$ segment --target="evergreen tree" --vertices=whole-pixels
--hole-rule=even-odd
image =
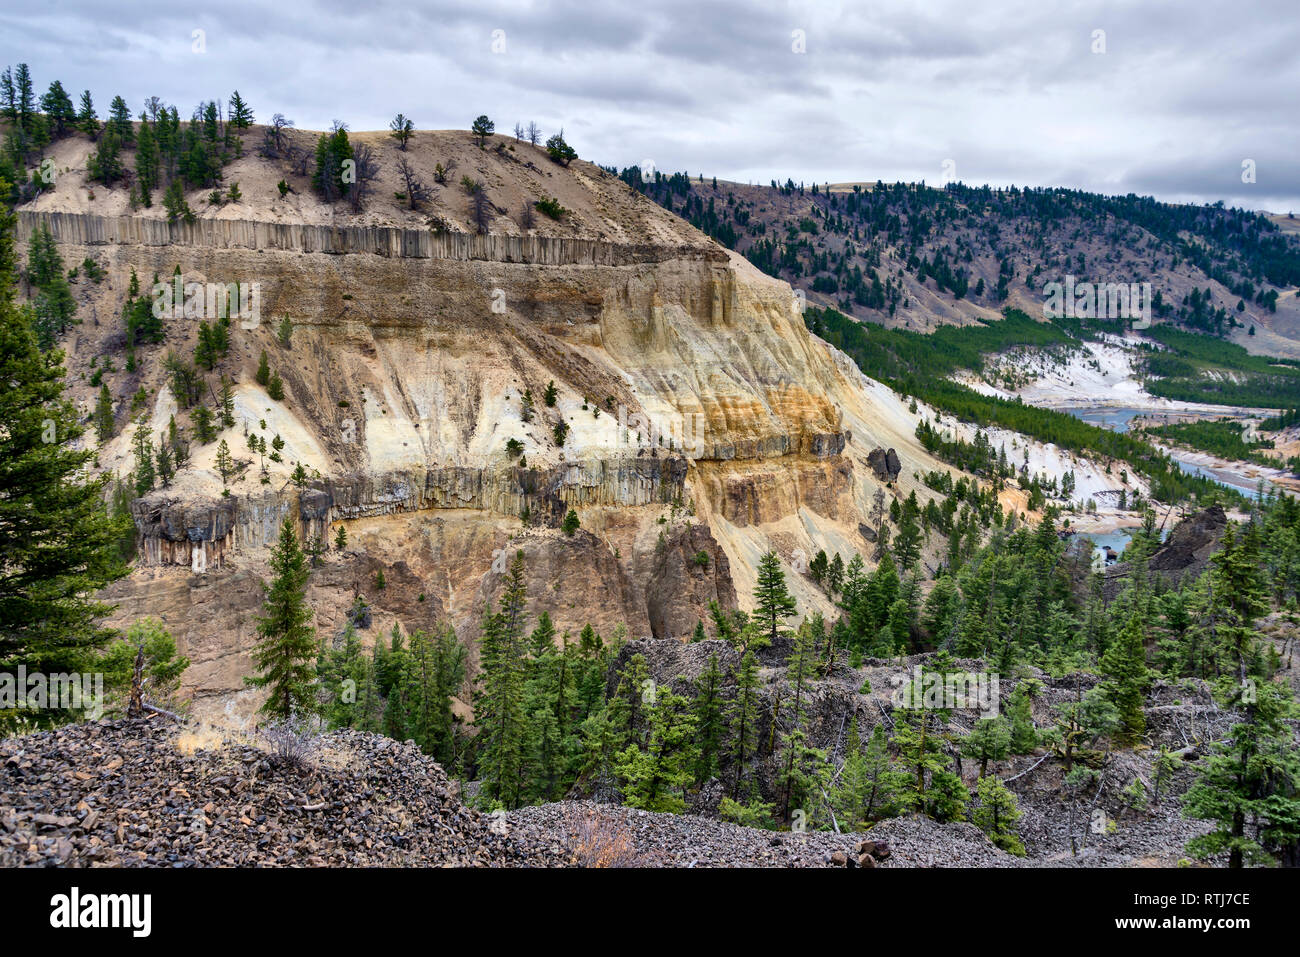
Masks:
[[[809,746],[805,726],[810,682],[815,678],[818,662],[818,644],[823,621],[819,615],[803,623],[796,631],[786,663],[785,683],[786,694],[779,707],[778,717],[785,727],[781,735],[781,781],[784,790],[782,816],[788,820],[793,804],[801,803],[814,792],[819,782],[819,773],[827,759],[825,753]]]
[[[221,417],[221,423],[224,428],[229,428],[235,426],[233,384],[224,374],[221,379],[221,389],[219,394],[218,405]]]
[[[305,590],[309,572],[290,517],[286,517],[281,526],[278,542],[272,550],[269,564],[273,577],[263,603],[263,614],[258,620],[258,640],[251,655],[258,675],[244,679],[252,687],[268,689],[268,697],[259,712],[282,722],[310,716],[317,712],[315,654],[316,650],[315,629],[308,624],[312,613],[306,602]]]
[[[1008,706],[1008,718],[1010,729],[1009,747],[1012,754],[1029,754],[1038,746],[1038,732],[1034,725],[1032,716],[1030,687],[1027,681],[1022,680],[1018,683],[1010,696]]]
[[[194,408],[191,414],[195,437],[200,444],[208,444],[215,436],[215,432],[212,419],[212,414],[205,406],[199,405]]]
[[[1215,829],[1188,842],[1187,850],[1195,856],[1203,859],[1227,851],[1229,868],[1241,868],[1245,864],[1269,864],[1280,860],[1293,867],[1300,862],[1300,762],[1288,722],[1296,711],[1284,688],[1269,682],[1235,682],[1224,678],[1217,691],[1221,702],[1244,716],[1230,729],[1227,740],[1214,745],[1211,754],[1200,763],[1201,775],[1184,797],[1184,813],[1189,817],[1210,820]]]
[[[248,129],[254,122],[254,113],[236,89],[230,98],[229,109],[229,125],[237,130]]]
[[[855,717],[850,720],[845,759],[836,784],[830,795],[830,803],[839,818],[841,828],[851,830],[865,829],[870,823],[896,813],[895,794],[900,784],[900,774],[892,769],[883,724],[875,725],[865,749],[861,746],[858,726],[860,721]]]
[[[143,205],[147,208],[152,207],[152,194],[159,184],[159,153],[156,138],[150,123],[142,120],[135,160],[136,165],[137,183]]]
[[[477,765],[484,797],[508,809],[522,804],[528,732],[525,710],[525,678],[523,641],[525,590],[523,551],[519,551],[511,562],[497,612],[484,617],[480,650],[480,688],[475,700],[475,715],[479,730],[475,740]]]
[[[172,223],[182,220],[188,223],[193,223],[196,217],[188,204],[181,179],[177,178],[170,182],[164,194],[164,207],[167,213],[168,221]]]
[[[1137,742],[1145,731],[1145,718],[1143,710],[1144,694],[1148,679],[1142,627],[1140,622],[1135,618],[1130,620],[1121,632],[1110,644],[1100,662],[1101,670],[1110,680],[1106,686],[1107,695],[1118,712],[1119,720],[1118,742],[1131,745]]]
[[[741,782],[748,762],[755,753],[760,713],[758,663],[753,651],[745,651],[735,677],[735,693],[727,713],[731,740],[730,755],[734,769],[734,773],[731,796],[733,800],[740,800]]]
[[[774,644],[778,639],[783,621],[797,613],[797,604],[786,588],[784,573],[781,567],[779,558],[775,552],[769,551],[760,560],[757,571],[757,581],[754,593],[755,610],[754,617],[761,625],[769,644]]]
[[[106,476],[86,481],[95,450],[78,446],[81,416],[64,395],[63,354],[39,351],[28,314],[15,304],[14,215],[0,205],[0,381],[6,386],[0,390],[0,668],[9,670],[21,664],[33,672],[79,671],[88,654],[114,634],[99,623],[111,608],[91,597],[101,588],[127,573],[119,554],[119,542],[132,530],[129,515],[111,518],[104,508]],[[7,185],[0,182],[0,195],[7,193]]]
[[[832,594],[840,593],[845,573],[843,560],[838,552],[832,558],[827,569],[826,583],[828,592]]]
[[[904,690],[905,706],[894,712],[898,719],[890,742],[898,752],[900,768],[906,772],[906,785],[900,787],[899,802],[903,808],[923,812],[942,822],[963,820],[969,795],[959,777],[949,769],[946,742],[941,731],[948,713],[945,709],[926,708],[921,699],[922,689],[911,683]],[[941,663],[935,668],[941,680],[946,668]]]
[[[988,762],[1006,759],[1011,745],[1011,728],[1008,722],[1000,717],[979,719],[970,733],[961,741],[961,750],[962,754],[980,762],[979,773],[981,778],[986,775]]]
[[[679,813],[686,809],[682,793],[692,779],[692,769],[698,760],[693,738],[696,723],[685,698],[666,689],[659,689],[648,711],[648,734],[644,750],[636,744],[631,745],[619,754],[616,763],[616,773],[621,781],[626,805],[644,810]]]
[[[494,131],[494,122],[485,115],[480,115],[473,122],[471,130],[480,147],[484,147],[487,137],[491,136]]]
[[[155,453],[155,466],[158,478],[164,488],[170,486],[175,470],[172,447],[167,441],[161,441]]]
[[[228,485],[229,478],[233,471],[234,466],[229,447],[225,439],[222,439],[218,445],[216,452],[215,464],[218,471],[221,476],[224,487]]]
[[[154,462],[153,449],[150,441],[152,433],[150,428],[141,421],[137,426],[133,434],[132,444],[135,465],[134,472],[136,496],[143,496],[153,488],[156,476]]]
[[[362,687],[367,680],[371,665],[364,654],[355,625],[350,618],[346,623],[338,647],[330,649],[322,656],[318,668],[322,688],[325,693],[322,714],[328,728],[361,728],[363,722]]]
[[[101,444],[107,441],[113,436],[115,425],[112,396],[107,384],[101,384],[94,415],[97,437]]]
[[[693,771],[693,778],[697,784],[702,785],[713,775],[723,748],[726,726],[722,693],[722,674],[717,655],[713,654],[695,681],[694,696],[691,707],[694,720],[697,757]]]
[[[81,94],[80,105],[76,120],[77,130],[93,138],[99,133],[99,123],[97,113],[93,104],[93,99],[90,91],[86,90]]]
[[[1014,855],[1025,856],[1025,848],[1016,831],[1016,823],[1022,816],[1014,796],[997,776],[982,776],[979,781],[976,790],[977,804],[971,815],[972,822],[983,831],[994,845]]]
[[[47,93],[41,98],[41,109],[47,120],[52,126],[51,132],[54,139],[61,138],[73,129],[76,121],[76,113],[71,98],[64,89],[60,81],[56,80],[51,83]]]
[[[455,720],[452,708],[452,699],[459,691],[465,679],[468,651],[458,639],[450,626],[443,626],[432,635],[422,630],[412,633],[406,679],[406,698],[411,712],[408,727],[410,735],[423,750],[446,766],[455,759]]]
[[[1219,552],[1210,559],[1214,567],[1212,578],[1211,613],[1214,619],[1213,632],[1218,644],[1230,656],[1240,682],[1246,680],[1254,654],[1255,634],[1253,621],[1268,610],[1268,600],[1261,581],[1257,541],[1248,537],[1238,544],[1235,528],[1230,525],[1224,535]],[[1248,535],[1255,529],[1252,523],[1248,528]]]
[[[120,96],[115,96],[110,103],[109,119],[106,124],[107,130],[116,136],[121,143],[129,146],[135,141],[134,128],[130,111],[124,99]]]

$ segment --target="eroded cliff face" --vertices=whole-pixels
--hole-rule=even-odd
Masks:
[[[67,344],[71,371],[121,343],[120,305],[132,270],[144,286],[179,269],[186,283],[257,283],[261,316],[232,322],[230,352],[218,370],[234,381],[236,425],[222,433],[242,470],[225,493],[214,460],[217,442],[193,447],[189,467],[133,505],[139,538],[137,570],[108,591],[122,623],[148,613],[163,617],[194,664],[188,676],[200,710],[243,720],[257,703],[244,689],[269,547],[286,515],[305,539],[330,543],[341,524],[349,545],[327,551],[310,584],[318,632],[332,640],[356,594],[373,606],[372,635],[449,621],[472,643],[484,607],[495,601],[509,556],[524,552],[531,614],[548,609],[560,630],[625,628],[632,636],[687,637],[712,601],[747,604],[759,555],[774,547],[789,564],[790,581],[804,611],[831,609],[801,572],[819,547],[848,556],[868,549],[861,528],[879,480],[866,460],[875,447],[896,448],[902,464],[890,494],[908,494],[914,473],[941,466],[922,453],[912,435],[917,416],[804,328],[792,291],[658,210],[638,214],[665,218],[642,243],[588,236],[471,236],[408,226],[305,227],[216,219],[191,227],[73,212],[24,211],[20,236],[49,225],[68,264],[93,256],[108,272],[107,282],[89,291]],[[143,386],[154,436],[188,420],[169,390],[161,357],[192,352],[197,318],[167,318],[165,345],[141,351],[140,373],[114,386],[123,401]],[[121,409],[118,435],[100,449],[101,468],[129,472],[132,427]],[[285,401],[272,401],[253,376],[263,350],[285,385]],[[247,433],[283,442],[280,463],[250,452]],[[577,163],[562,174],[574,189],[605,174]],[[570,508],[580,516],[581,531],[568,537],[557,528]],[[89,409],[96,391],[73,374],[75,396]],[[293,323],[288,346],[276,334],[281,317]],[[602,180],[597,207],[611,201]],[[289,481],[299,463],[307,482]]]

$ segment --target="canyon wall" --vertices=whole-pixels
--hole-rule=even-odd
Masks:
[[[287,516],[302,540],[327,546],[342,525],[348,546],[325,549],[309,589],[319,633],[333,641],[357,596],[371,605],[373,641],[397,624],[407,631],[449,620],[472,646],[483,611],[497,599],[509,557],[522,550],[528,570],[530,615],[547,609],[559,628],[575,634],[588,621],[605,633],[686,638],[714,600],[726,608],[747,604],[759,557],[776,549],[803,611],[834,609],[803,572],[819,547],[848,556],[869,549],[861,530],[878,486],[866,457],[880,444],[903,451],[902,471],[890,494],[907,494],[913,470],[941,467],[918,448],[899,398],[871,383],[804,328],[792,290],[707,240],[677,244],[613,242],[593,237],[473,235],[394,226],[335,226],[212,218],[172,225],[159,218],[22,210],[21,234],[47,225],[69,266],[93,257],[108,274],[102,286],[82,287],[81,323],[67,339],[69,369],[82,369],[121,348],[121,307],[132,271],[143,289],[179,268],[186,283],[259,283],[260,315],[231,323],[231,349],[217,370],[233,383],[236,425],[221,432],[239,466],[228,482],[217,473],[214,443],[193,443],[188,468],[133,504],[139,546],[135,573],[108,590],[119,624],[148,613],[163,617],[194,664],[187,679],[201,711],[244,721],[257,701],[244,687],[270,547]],[[115,385],[119,432],[100,449],[100,468],[124,475],[133,467],[126,398],[142,388],[152,404],[143,424],[161,437],[173,419],[186,431],[188,414],[171,395],[163,356],[192,354],[198,321],[166,318],[164,344],[141,349],[139,371]],[[286,397],[274,402],[253,376],[264,351]],[[251,450],[249,434],[282,443],[278,463]],[[84,374],[72,391],[86,409],[95,399]],[[582,523],[571,537],[558,528],[570,509]],[[283,318],[293,329],[287,344],[278,334]]]

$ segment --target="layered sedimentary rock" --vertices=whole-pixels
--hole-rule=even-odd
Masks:
[[[819,547],[848,556],[864,547],[861,528],[878,481],[866,457],[877,445],[889,449],[884,476],[906,495],[913,471],[937,467],[914,443],[915,415],[804,328],[792,291],[657,208],[628,210],[593,166],[526,172],[550,177],[546,189],[596,195],[584,218],[609,217],[578,235],[476,235],[408,223],[335,225],[208,217],[186,226],[158,218],[30,209],[21,211],[20,239],[46,225],[69,264],[93,257],[108,273],[104,284],[82,291],[81,323],[67,339],[70,369],[121,346],[121,302],[132,271],[147,291],[154,276],[191,283],[258,284],[260,313],[231,324],[231,350],[218,371],[233,379],[236,425],[222,434],[240,466],[226,488],[214,465],[215,443],[193,447],[190,465],[170,484],[133,503],[139,548],[136,573],[110,590],[120,622],[145,614],[161,614],[195,663],[189,679],[207,709],[247,715],[253,700],[242,690],[269,546],[287,516],[304,541],[328,544],[342,525],[349,545],[326,551],[310,585],[318,630],[332,639],[357,595],[372,605],[372,634],[451,622],[472,643],[484,608],[496,599],[509,557],[522,550],[528,567],[530,613],[548,610],[561,630],[626,628],[632,636],[686,637],[714,600],[726,608],[747,602],[759,556],[773,549],[790,565],[792,587],[806,610],[831,608],[800,572]],[[161,358],[169,349],[188,357],[198,322],[167,318],[166,343],[141,352],[141,372],[113,389],[123,400],[141,386],[151,398],[153,436],[187,417],[171,396]],[[131,428],[122,410],[118,435],[100,450],[100,467],[123,474],[131,470]],[[272,401],[253,376],[263,350],[286,388],[284,402]],[[279,463],[251,451],[248,433],[283,443]],[[568,537],[558,527],[571,509],[581,518],[580,533]],[[78,379],[73,392],[88,409],[94,393]],[[652,241],[626,241],[633,220]],[[287,346],[279,334],[283,318],[293,327]]]

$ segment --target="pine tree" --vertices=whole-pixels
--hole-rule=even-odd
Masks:
[[[146,208],[152,207],[152,193],[159,185],[159,153],[156,139],[151,123],[142,120],[136,154],[136,161],[137,184],[143,204]]]
[[[824,549],[820,549],[817,553],[813,560],[809,564],[809,573],[813,580],[820,585],[825,581],[826,576],[829,566],[829,561]]]
[[[134,141],[134,128],[130,110],[122,96],[115,96],[110,103],[109,117],[106,126],[124,145],[131,145]]]
[[[1008,708],[1008,719],[1010,727],[1010,736],[1009,747],[1012,754],[1029,754],[1038,746],[1038,733],[1033,723],[1030,690],[1027,681],[1022,680],[1016,686],[1009,699]]]
[[[484,617],[480,650],[480,689],[475,699],[477,764],[484,797],[508,809],[516,808],[522,803],[528,732],[525,709],[525,681],[523,640],[525,591],[523,551],[519,551],[511,562],[497,612]]]
[[[713,775],[724,744],[726,726],[721,688],[722,676],[717,655],[712,654],[694,684],[694,697],[691,706],[695,724],[696,741],[698,749],[693,774],[695,783],[702,785]]]
[[[113,435],[115,425],[112,396],[107,384],[101,384],[94,415],[97,437],[101,444],[109,440]]]
[[[828,566],[826,580],[827,590],[831,595],[840,593],[845,573],[843,560],[839,553],[835,553]]]
[[[770,550],[760,560],[757,571],[757,581],[754,592],[754,617],[761,625],[769,645],[775,644],[782,632],[782,622],[797,613],[796,601],[786,588],[785,579],[778,555]]]
[[[650,678],[647,661],[642,653],[633,654],[619,674],[614,693],[607,708],[612,726],[619,737],[619,746],[620,751],[632,743],[644,743],[646,731],[646,705],[654,685]]]
[[[966,794],[959,778],[948,769],[949,763],[944,739],[938,729],[931,726],[945,711],[925,708],[919,699],[922,690],[913,684],[904,689],[908,705],[895,711],[897,719],[891,743],[898,752],[900,769],[907,772],[906,785],[900,788],[899,802],[905,809],[921,811],[943,821],[963,819]]]
[[[786,698],[781,701],[778,716],[786,724],[781,736],[781,780],[784,790],[782,816],[788,820],[793,802],[801,802],[817,784],[816,769],[827,760],[825,753],[809,747],[805,729],[807,697],[810,683],[815,676],[818,662],[818,640],[821,623],[820,615],[811,620],[805,621],[795,633],[787,660],[785,678]]]
[[[135,465],[135,488],[137,496],[143,496],[153,488],[156,477],[153,450],[150,440],[152,433],[150,428],[141,421],[136,427],[132,441]]]
[[[46,93],[41,100],[41,109],[48,121],[53,124],[52,134],[54,139],[60,139],[75,126],[76,113],[70,97],[64,89],[60,81],[54,80]]]
[[[204,406],[198,405],[193,410],[191,414],[195,437],[200,444],[206,444],[212,441],[216,434],[214,429],[211,412]]]
[[[736,674],[734,696],[727,712],[731,744],[730,749],[734,772],[731,797],[734,801],[740,799],[741,783],[747,763],[755,753],[760,712],[758,663],[753,651],[745,651]]]
[[[529,637],[529,649],[534,659],[540,659],[547,653],[554,650],[557,633],[548,611],[543,611],[539,616],[537,625]]]
[[[281,526],[278,542],[272,550],[269,565],[274,576],[263,601],[263,614],[258,620],[258,640],[251,655],[258,675],[244,679],[252,687],[268,689],[268,697],[259,712],[282,722],[310,716],[317,712],[315,654],[316,650],[315,629],[309,625],[312,613],[306,603],[305,590],[309,572],[290,517],[286,517]]]
[[[458,693],[465,677],[468,651],[458,640],[451,626],[443,626],[433,635],[419,629],[411,635],[405,694],[409,709],[408,732],[424,752],[448,766],[455,758],[455,721],[452,709],[452,697]]]
[[[223,488],[227,486],[229,478],[233,470],[233,462],[228,444],[224,438],[223,438],[218,445],[216,452],[215,464],[223,482]]]
[[[155,453],[155,465],[158,478],[163,487],[169,487],[175,471],[172,448],[166,441],[161,441]]]
[[[1211,608],[1216,620],[1215,631],[1218,642],[1233,660],[1239,681],[1245,681],[1254,655],[1255,635],[1253,621],[1268,610],[1268,600],[1261,581],[1257,541],[1248,538],[1238,543],[1234,527],[1230,525],[1224,535],[1219,552],[1210,559],[1213,566]],[[1247,530],[1248,537],[1254,530],[1253,522]]]
[[[260,385],[264,387],[268,386],[270,382],[271,374],[269,366],[269,361],[265,349],[261,351],[258,367],[255,374],[255,381]]]
[[[893,541],[893,554],[898,567],[905,572],[909,572],[920,556],[922,534],[918,518],[919,513],[914,490],[902,509],[897,534]]]
[[[685,811],[685,802],[682,793],[692,779],[692,769],[697,760],[694,742],[695,720],[684,697],[666,689],[658,689],[648,711],[648,733],[644,750],[636,744],[631,745],[617,756],[616,772],[621,781],[626,805],[643,810],[678,813]]]
[[[406,740],[412,736],[410,727],[412,710],[408,695],[410,691],[410,654],[399,626],[395,624],[391,633],[389,650],[385,660],[385,681],[387,697],[382,720],[383,734],[395,740]]]
[[[899,785],[900,775],[892,769],[883,724],[875,725],[865,749],[861,746],[858,726],[860,720],[855,717],[851,719],[846,744],[846,756],[835,786],[831,791],[830,804],[838,816],[841,829],[854,830],[865,829],[870,823],[896,813],[894,794]]]
[[[168,222],[173,223],[182,220],[188,223],[193,223],[196,218],[185,197],[184,186],[180,177],[171,181],[164,193],[164,207],[167,213]]]
[[[32,672],[76,671],[86,663],[87,654],[114,634],[99,623],[111,608],[92,598],[99,589],[127,573],[118,553],[119,543],[131,529],[129,517],[110,518],[104,507],[107,476],[87,481],[85,477],[96,451],[78,446],[81,416],[64,395],[63,355],[59,352],[40,353],[26,312],[15,305],[14,215],[0,205],[0,381],[5,385],[0,391],[0,668],[9,670],[22,663]],[[0,182],[0,195],[8,195],[8,185]]]
[[[233,385],[224,374],[221,379],[221,388],[218,401],[218,408],[220,413],[222,426],[228,428],[235,426]]]
[[[254,122],[254,113],[236,89],[231,96],[229,106],[229,123],[234,129],[241,130],[248,129]]]
[[[1244,717],[1230,728],[1227,740],[1214,745],[1211,754],[1200,762],[1201,775],[1184,797],[1185,816],[1212,821],[1215,829],[1188,842],[1187,850],[1196,857],[1207,858],[1227,851],[1229,868],[1241,868],[1245,864],[1270,864],[1280,859],[1291,867],[1300,862],[1300,762],[1287,719],[1294,717],[1295,707],[1284,688],[1271,682],[1235,682],[1225,678],[1217,690],[1220,701]]]
[[[1145,732],[1144,695],[1148,677],[1142,627],[1140,622],[1134,617],[1128,623],[1103,654],[1100,664],[1101,672],[1111,680],[1106,685],[1107,695],[1117,710],[1120,723],[1117,738],[1120,743],[1130,745],[1136,743]]]
[[[1011,728],[1008,722],[1000,717],[978,719],[971,732],[961,742],[961,754],[980,762],[979,773],[980,778],[986,776],[988,761],[1000,761],[1007,757],[1011,744]]]
[[[323,717],[328,728],[333,729],[361,727],[363,716],[362,687],[367,679],[370,663],[364,654],[355,624],[349,619],[345,625],[339,646],[325,652],[318,667],[321,684],[324,693]]]
[[[99,133],[99,123],[97,113],[93,104],[93,100],[90,90],[85,90],[81,95],[79,109],[76,122],[79,131],[93,138]]]
[[[978,803],[971,815],[972,822],[983,831],[994,845],[1014,855],[1024,856],[1026,852],[1023,843],[1016,832],[1016,823],[1022,816],[1014,796],[999,777],[993,776],[982,776],[978,782],[976,795]]]

